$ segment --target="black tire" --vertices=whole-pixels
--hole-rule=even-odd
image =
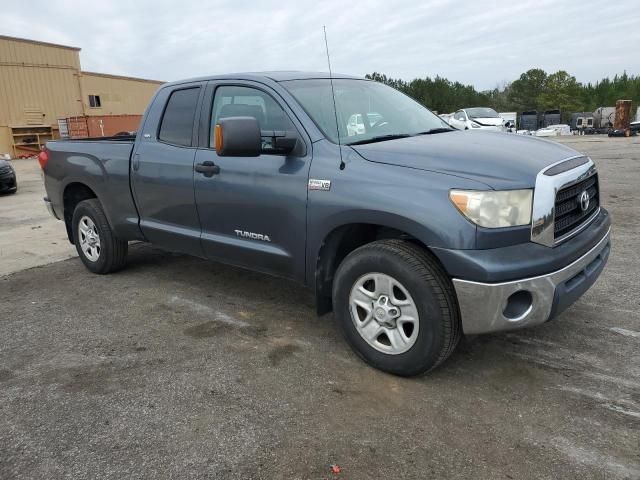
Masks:
[[[461,337],[461,325],[457,302],[451,281],[434,258],[424,249],[408,241],[391,239],[377,241],[363,246],[355,250],[346,257],[340,265],[336,273],[333,285],[333,297],[334,311],[345,338],[357,354],[373,367],[399,376],[413,376],[423,374],[438,366],[453,352]],[[402,284],[414,300],[419,316],[419,327],[415,343],[405,353],[393,354],[384,353],[374,348],[360,335],[352,319],[349,298],[352,287],[356,281],[364,275],[375,272],[391,276]]]
[[[113,232],[110,226],[99,201],[95,198],[82,201],[78,203],[73,213],[72,224],[72,229],[75,246],[79,256],[86,268],[92,272],[98,274],[105,274],[117,271],[125,266],[128,248],[128,242],[117,238]],[[85,216],[89,217],[95,225],[100,241],[99,257],[94,261],[87,257],[81,246],[81,242],[79,236],[79,224],[81,220]]]

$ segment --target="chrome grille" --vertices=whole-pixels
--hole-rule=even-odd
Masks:
[[[599,207],[599,195],[598,180],[597,173],[575,184],[568,186],[558,191],[555,201],[555,210],[554,237],[556,241],[570,234],[574,231],[579,228],[596,212]],[[583,211],[580,200],[580,197],[585,190],[589,196],[589,204],[587,209]]]

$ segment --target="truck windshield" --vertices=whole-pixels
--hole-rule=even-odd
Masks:
[[[429,110],[407,96],[388,86],[372,81],[353,79],[334,79],[335,102],[338,121],[337,129],[330,79],[286,80],[281,83],[297,100],[328,139],[338,144],[338,131],[340,143],[344,144],[367,143],[371,141],[381,141],[422,134],[439,133],[452,130],[447,124]]]

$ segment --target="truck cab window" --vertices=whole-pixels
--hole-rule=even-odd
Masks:
[[[177,90],[172,93],[169,99],[162,119],[158,137],[161,141],[175,145],[188,146],[192,146],[192,138],[194,118],[199,94],[199,87],[186,89]]]
[[[268,94],[256,88],[236,86],[221,86],[216,89],[213,105],[210,135],[210,145],[213,145],[213,135],[214,127],[220,119],[230,117],[247,116],[256,118],[261,130],[290,131],[296,130],[293,124],[281,106]],[[271,149],[272,137],[263,137],[263,149]]]

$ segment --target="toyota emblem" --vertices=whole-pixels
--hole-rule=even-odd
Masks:
[[[578,201],[580,207],[583,212],[587,211],[589,207],[590,202],[590,198],[589,194],[585,189],[580,195]]]

